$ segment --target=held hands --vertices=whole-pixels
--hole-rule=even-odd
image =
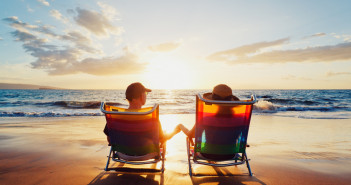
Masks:
[[[166,134],[164,135],[165,141],[170,139],[175,135],[179,133],[181,131],[183,131],[184,134],[189,137],[190,131],[182,124],[178,124],[175,128],[172,133]]]
[[[175,133],[179,133],[181,130],[181,126],[183,125],[179,124],[178,124],[175,129],[174,131]]]

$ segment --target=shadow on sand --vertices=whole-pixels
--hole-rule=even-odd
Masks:
[[[88,185],[107,185],[112,184],[110,185],[121,184],[133,184],[154,185],[163,185],[164,183],[164,174],[160,172],[156,173],[144,172],[132,172],[127,172],[131,169],[126,168],[128,169],[124,172],[114,171],[107,171],[109,172],[104,171],[97,175]],[[124,166],[124,164],[119,164],[118,167],[119,168]],[[155,164],[150,168],[155,168],[157,164]],[[137,171],[139,170],[135,170],[133,171]]]
[[[193,185],[197,185],[209,183],[213,182],[214,183],[218,183],[218,185],[225,185],[230,184],[241,185],[254,184],[261,185],[265,185],[267,184],[263,182],[254,176],[249,176],[249,174],[231,173],[228,169],[224,168],[212,167],[213,168],[215,172],[214,174],[202,173],[195,173],[191,178],[192,183]]]
[[[191,178],[189,175],[189,181],[186,183],[184,183],[184,178],[179,182],[175,181],[171,184],[189,184],[198,185],[210,183],[215,183],[221,185],[231,184],[240,185],[254,184],[257,185],[267,185],[255,176],[249,176],[248,173],[244,173],[236,171],[234,167],[234,171],[224,168],[213,167],[214,173],[209,171],[208,168],[204,170],[199,170],[200,173],[196,173]],[[159,172],[160,173],[140,172],[134,172],[139,170],[131,170],[127,168],[127,170],[123,172],[116,171],[102,172],[95,177],[89,184],[90,185],[128,184],[158,185],[164,185],[164,174]],[[118,164],[117,168],[123,167],[125,164]],[[155,168],[157,164],[153,164],[151,168]],[[180,178],[185,177],[181,175]]]

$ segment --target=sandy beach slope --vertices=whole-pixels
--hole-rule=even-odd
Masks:
[[[351,129],[350,120],[345,119],[321,120],[253,115],[248,140],[250,146],[247,150],[250,163],[254,176],[250,177],[245,166],[218,168],[199,165],[194,166],[196,177],[189,177],[185,143],[185,138],[184,134],[178,134],[167,143],[166,170],[164,174],[104,172],[104,168],[109,150],[102,132],[105,122],[104,117],[75,117],[53,118],[0,118],[0,185],[21,184],[89,184],[93,185],[106,184],[220,184],[262,185],[267,184],[351,184],[351,137],[349,133]],[[187,115],[161,115],[161,120],[164,130],[169,131],[173,129],[178,122],[191,127],[195,119],[194,115]],[[159,168],[160,164],[155,165],[146,165],[141,167]],[[122,165],[115,163],[111,164],[116,167]],[[127,167],[134,167],[129,165],[123,165]]]

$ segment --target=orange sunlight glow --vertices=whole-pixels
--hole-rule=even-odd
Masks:
[[[180,119],[176,116],[178,115],[172,114],[168,115],[160,115],[160,120],[164,133],[169,133],[173,132],[176,127],[180,122]]]
[[[156,57],[150,59],[150,63],[144,75],[145,80],[150,84],[150,88],[155,89],[183,89],[192,88],[194,75],[190,69],[189,62],[167,55],[160,54]]]

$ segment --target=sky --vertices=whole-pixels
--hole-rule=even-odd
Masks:
[[[306,1],[248,0],[225,0],[221,1],[205,0],[184,1],[180,0],[171,1],[157,0],[100,0],[12,0],[1,2],[0,11],[0,83],[15,83],[43,85],[74,89],[125,89],[130,83],[141,82],[147,87],[153,89],[209,89],[218,84],[226,84],[235,89],[351,89],[351,5],[351,1],[314,0]]]

